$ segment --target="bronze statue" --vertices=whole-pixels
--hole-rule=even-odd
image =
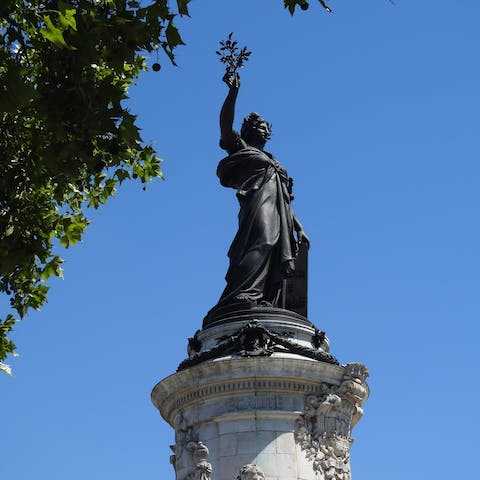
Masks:
[[[227,84],[229,91],[220,113],[221,148],[228,152],[228,156],[219,162],[217,174],[223,186],[236,189],[240,206],[238,231],[228,252],[230,263],[226,278],[227,285],[217,305],[221,307],[244,301],[251,305],[279,306],[283,280],[293,272],[295,258],[299,244],[304,243],[309,247],[309,240],[291,207],[293,181],[288,175],[286,171],[270,153],[264,150],[265,143],[270,137],[272,126],[256,113],[251,113],[244,120],[239,134],[233,127],[235,105],[240,85],[240,78],[237,72],[227,71],[222,80]]]

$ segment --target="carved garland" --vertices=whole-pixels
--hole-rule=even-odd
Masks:
[[[286,352],[300,355],[309,358],[336,365],[339,364],[338,360],[330,354],[321,350],[299,345],[291,340],[282,337],[270,331],[254,319],[234,334],[211,349],[198,354],[198,344],[197,339],[193,338],[189,340],[189,353],[191,356],[180,364],[177,370],[179,371],[198,364],[204,361],[216,358],[223,355],[233,354],[237,354],[248,357],[253,356],[269,356],[276,352]],[[316,345],[321,344],[320,339],[324,339],[324,332],[316,332]]]

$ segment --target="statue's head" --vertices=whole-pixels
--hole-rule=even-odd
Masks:
[[[260,467],[254,464],[249,464],[242,466],[236,480],[265,480],[265,476],[263,472]]]
[[[252,112],[244,118],[241,130],[241,136],[247,144],[257,147],[263,148],[267,140],[271,138],[271,124],[265,120],[256,112]]]

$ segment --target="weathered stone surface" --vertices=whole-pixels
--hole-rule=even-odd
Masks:
[[[368,388],[365,382],[366,368],[356,364],[341,366],[289,356],[282,357],[257,357],[216,360],[183,370],[163,380],[152,391],[152,400],[166,421],[176,429],[175,466],[177,480],[191,480],[200,474],[211,475],[211,480],[231,480],[237,478],[239,470],[245,465],[258,464],[266,479],[287,480],[316,480],[321,479],[350,480],[349,455],[351,429],[361,415],[361,405],[368,396]],[[202,445],[208,448],[208,457],[194,459],[192,454],[195,450],[204,451]]]

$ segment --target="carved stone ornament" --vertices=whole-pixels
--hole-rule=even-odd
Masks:
[[[265,475],[259,466],[255,464],[248,464],[241,467],[238,475],[235,480],[265,480]]]
[[[171,447],[175,454],[170,457],[170,461],[174,467],[177,474],[177,480],[211,480],[212,467],[208,460],[209,451],[207,446],[202,442],[197,439],[193,432],[192,427],[187,425],[185,420],[182,415],[179,421],[179,425],[177,432],[176,445]]]
[[[304,412],[296,422],[295,437],[297,442],[305,453],[308,460],[312,461],[314,470],[322,480],[351,480],[350,463],[350,446],[353,441],[351,437],[351,430],[361,417],[363,413],[361,406],[368,396],[368,388],[365,382],[368,372],[365,366],[358,364],[349,364],[344,367],[344,374],[340,385],[322,384],[323,393],[319,396],[308,395]]]
[[[191,442],[187,445],[187,449],[192,453],[193,461],[193,467],[191,471],[187,476],[187,480],[210,480],[211,478],[212,469],[211,464],[207,462],[209,451],[205,444],[200,441]]]
[[[190,359],[192,358],[201,351],[202,344],[198,337],[200,330],[197,330],[194,335],[193,337],[189,337],[188,340],[187,352],[189,360]]]
[[[253,320],[239,330],[234,334],[222,341],[211,349],[200,353],[194,353],[179,365],[178,370],[181,370],[196,365],[204,361],[231,354],[237,354],[243,356],[269,356],[276,352],[285,352],[297,354],[309,358],[337,365],[340,363],[332,355],[318,348],[312,348],[300,345],[289,339],[276,334],[270,331],[257,321]],[[321,332],[317,332],[317,336],[323,338]],[[319,346],[322,343],[318,341]]]

